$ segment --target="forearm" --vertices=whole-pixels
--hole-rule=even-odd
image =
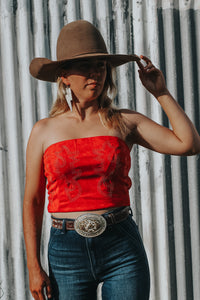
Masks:
[[[196,154],[200,152],[200,138],[198,133],[194,126],[188,117],[179,105],[173,98],[170,94],[166,87],[165,79],[161,71],[155,67],[152,63],[150,59],[144,56],[140,56],[146,63],[145,67],[141,62],[137,62],[139,67],[139,76],[142,82],[145,87],[151,94],[155,96],[165,112],[168,117],[172,127],[172,131],[166,130],[157,127],[157,132],[155,126],[151,126],[155,129],[152,135],[150,131],[150,139],[144,132],[144,130],[149,131],[148,126],[140,125],[140,131],[142,131],[141,126],[143,130],[142,135],[143,144],[147,142],[146,144],[149,148],[157,151],[162,153],[166,153],[178,155],[191,155]],[[146,125],[150,124],[148,121]],[[164,133],[165,137],[163,138]]]
[[[28,202],[24,201],[23,214],[23,223],[25,242],[26,246],[27,258],[27,263],[28,269],[34,269],[39,268],[41,267],[40,258],[40,248],[41,232],[42,228],[43,212],[44,207],[43,204],[37,203],[37,201]]]
[[[156,96],[157,99],[160,104],[168,117],[169,120],[171,124],[173,132],[178,139],[185,145],[186,149],[188,148],[188,154],[194,154],[200,152],[200,137],[196,129],[191,121],[180,106],[174,99],[168,91],[166,89],[166,92],[160,95]]]

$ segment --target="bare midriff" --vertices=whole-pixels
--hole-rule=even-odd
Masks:
[[[100,214],[98,215],[100,215],[113,210],[119,207],[111,207],[111,208],[96,210],[85,211],[71,212],[62,212],[52,213],[51,215],[56,218],[64,219],[68,218],[66,219],[75,219],[81,215],[88,213]]]

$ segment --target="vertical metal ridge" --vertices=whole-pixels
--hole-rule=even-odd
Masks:
[[[105,41],[107,48],[108,52],[111,52],[111,43],[112,43],[111,39],[110,24],[111,20],[110,15],[109,5],[108,1],[104,0],[100,1],[96,0],[96,19],[98,27]]]
[[[155,259],[155,251],[153,227],[152,205],[151,182],[151,175],[150,170],[151,166],[150,161],[150,154],[148,150],[141,147],[138,148],[138,154],[139,170],[138,170],[140,186],[140,199],[134,199],[134,201],[140,202],[141,212],[141,216],[138,217],[146,250],[149,262],[151,278],[151,299],[156,299],[156,282],[155,284],[156,277],[154,261]],[[133,27],[133,35],[135,39],[134,46],[134,50],[136,54],[140,55],[146,53],[146,37],[145,32],[146,24],[142,20],[146,19],[146,10],[141,1],[140,2],[132,1]],[[137,111],[146,115],[148,114],[148,105],[146,96],[147,94],[140,81],[136,79],[135,84],[136,111]],[[138,78],[138,73],[136,67],[135,74],[135,78]],[[132,158],[134,163],[134,156],[133,158]]]
[[[80,19],[80,12],[79,1],[69,0],[67,1],[66,2],[64,6],[65,18],[64,17],[65,24],[72,22],[72,21]]]
[[[80,5],[81,19],[84,19],[90,22],[95,24],[96,22],[95,8],[95,4],[94,1],[90,0],[86,0],[84,1],[80,1]]]
[[[112,2],[112,7],[114,23],[114,33],[115,53],[120,54],[129,54],[130,29],[130,25],[129,27],[128,24],[130,16],[129,11],[129,1],[124,1],[116,0]],[[132,107],[133,97],[133,91],[130,84],[133,80],[132,76],[132,72],[130,72],[130,63],[121,66],[117,69],[118,97],[118,106],[120,107],[124,106],[125,108]]]
[[[62,9],[64,8],[62,5],[62,1],[59,1],[49,0],[48,5],[49,26],[50,45],[51,53],[51,59],[53,60],[57,60],[56,49],[57,40],[60,30],[63,26],[64,25],[64,21],[62,17]],[[52,101],[55,101],[57,93],[57,85],[53,83],[54,84],[51,84],[52,97]]]
[[[31,43],[31,54],[32,52],[31,60],[35,57],[45,57],[50,58],[49,41],[49,27],[47,15],[47,9],[48,9],[47,5],[44,6],[43,2],[39,0],[33,0],[31,9],[33,10],[29,13],[32,13],[31,23],[32,31],[30,45]],[[37,84],[35,79],[31,78],[31,84],[32,82],[31,90],[32,94],[31,97],[32,101],[31,102],[35,104],[33,108],[37,111],[35,113],[33,109],[34,117],[34,123],[38,119],[44,118],[48,116],[48,112],[52,101],[52,96],[45,82],[38,81]],[[29,76],[30,79],[30,73]]]
[[[196,112],[199,105],[196,102],[196,98],[199,97],[199,87],[195,83],[196,78],[198,75],[195,63],[197,59],[196,57],[197,53],[196,54],[195,30],[199,31],[194,26],[194,11],[188,10],[180,10],[181,30],[181,41],[184,46],[182,48],[183,70],[184,101],[185,110],[187,114],[193,122],[195,122]],[[187,159],[188,177],[189,214],[190,234],[190,240],[188,241],[188,245],[190,244],[191,249],[190,258],[192,262],[192,274],[188,274],[188,279],[187,286],[193,285],[193,290],[189,296],[197,300],[200,296],[200,288],[198,282],[200,282],[200,267],[198,269],[197,266],[200,266],[200,254],[199,248],[200,242],[199,215],[199,194],[196,188],[198,183],[198,174],[196,157],[191,157]],[[186,265],[187,270],[189,265]]]
[[[1,2],[0,12],[1,18],[1,53],[2,75],[3,98],[5,99],[4,106],[6,141],[7,147],[6,165],[8,177],[8,182],[6,182],[6,188],[8,188],[7,198],[6,201],[9,202],[5,216],[9,213],[9,223],[6,225],[8,229],[8,240],[9,249],[7,249],[9,256],[6,260],[9,269],[9,280],[12,284],[12,295],[19,299],[25,299],[25,294],[21,294],[24,289],[24,280],[25,282],[24,274],[25,272],[23,262],[23,254],[20,249],[23,249],[22,242],[22,224],[21,220],[22,214],[21,208],[22,198],[21,200],[22,192],[22,188],[21,175],[19,146],[22,142],[20,135],[19,118],[19,105],[16,90],[17,92],[16,80],[17,76],[16,55],[15,49],[16,41],[14,31],[14,25],[12,11],[9,6],[9,2]],[[6,286],[5,292],[8,293],[8,286]]]
[[[167,201],[172,201],[173,205],[174,219],[174,226],[175,248],[175,253],[176,257],[175,261],[176,267],[177,295],[178,299],[186,299],[186,277],[184,264],[185,264],[184,236],[183,225],[182,198],[182,188],[180,188],[182,184],[181,177],[181,169],[180,158],[175,157],[171,156],[172,195],[173,199],[168,198]],[[166,73],[166,79],[171,92],[177,100],[178,95],[176,83],[177,83],[177,79],[175,75],[178,61],[177,60],[176,55],[168,55],[168,53],[176,53],[176,48],[177,46],[175,34],[174,9],[167,9],[163,11],[164,31],[164,48],[166,53],[164,53],[166,61],[165,63]],[[170,172],[169,168],[166,172]],[[175,29],[178,30],[178,28]]]
[[[155,265],[156,273],[156,279],[158,283],[156,298],[169,299],[170,297],[170,288],[169,259],[169,255],[167,217],[166,195],[165,190],[165,173],[164,156],[157,153],[153,152],[151,153],[152,157],[152,171],[151,178],[152,176],[151,192],[153,192],[152,200],[153,198],[152,214],[154,214],[153,223],[155,230],[154,240],[155,244],[155,248],[156,266]],[[147,15],[148,25],[149,23],[147,34],[148,32],[147,42],[148,48],[148,52],[152,60],[156,65],[160,66],[160,62],[159,60],[160,56],[159,41],[158,22],[154,22],[157,18],[157,1],[153,0],[149,9],[148,7]],[[154,97],[150,97],[151,104],[150,105],[150,115],[152,119],[162,125],[162,113],[160,105],[155,101]],[[162,291],[165,290],[165,293]]]
[[[17,42],[18,71],[17,69],[16,74],[18,77],[18,83],[16,80],[17,89],[19,89],[20,109],[21,116],[22,120],[21,122],[23,147],[22,148],[24,159],[25,162],[25,152],[27,140],[29,136],[31,129],[33,125],[34,111],[34,107],[32,101],[28,100],[32,98],[31,83],[29,71],[30,55],[30,47],[29,34],[30,30],[29,17],[29,13],[30,9],[26,0],[19,0],[18,3],[18,8],[16,14],[17,41],[23,40],[23,42]]]

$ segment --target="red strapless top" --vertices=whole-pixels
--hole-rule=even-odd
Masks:
[[[120,138],[112,136],[96,136],[69,140],[66,140],[52,144],[46,150],[43,157],[44,163],[45,175],[47,179],[47,186],[49,198],[48,209],[49,212],[64,212],[79,211],[103,209],[111,207],[126,206],[130,205],[129,192],[131,185],[131,181],[128,175],[130,168],[130,151],[126,143]]]

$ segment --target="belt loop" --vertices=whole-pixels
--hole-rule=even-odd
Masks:
[[[129,207],[129,211],[132,218],[133,215],[133,212],[131,207]]]
[[[67,220],[63,219],[62,226],[62,232],[65,233],[66,231],[66,221]]]

